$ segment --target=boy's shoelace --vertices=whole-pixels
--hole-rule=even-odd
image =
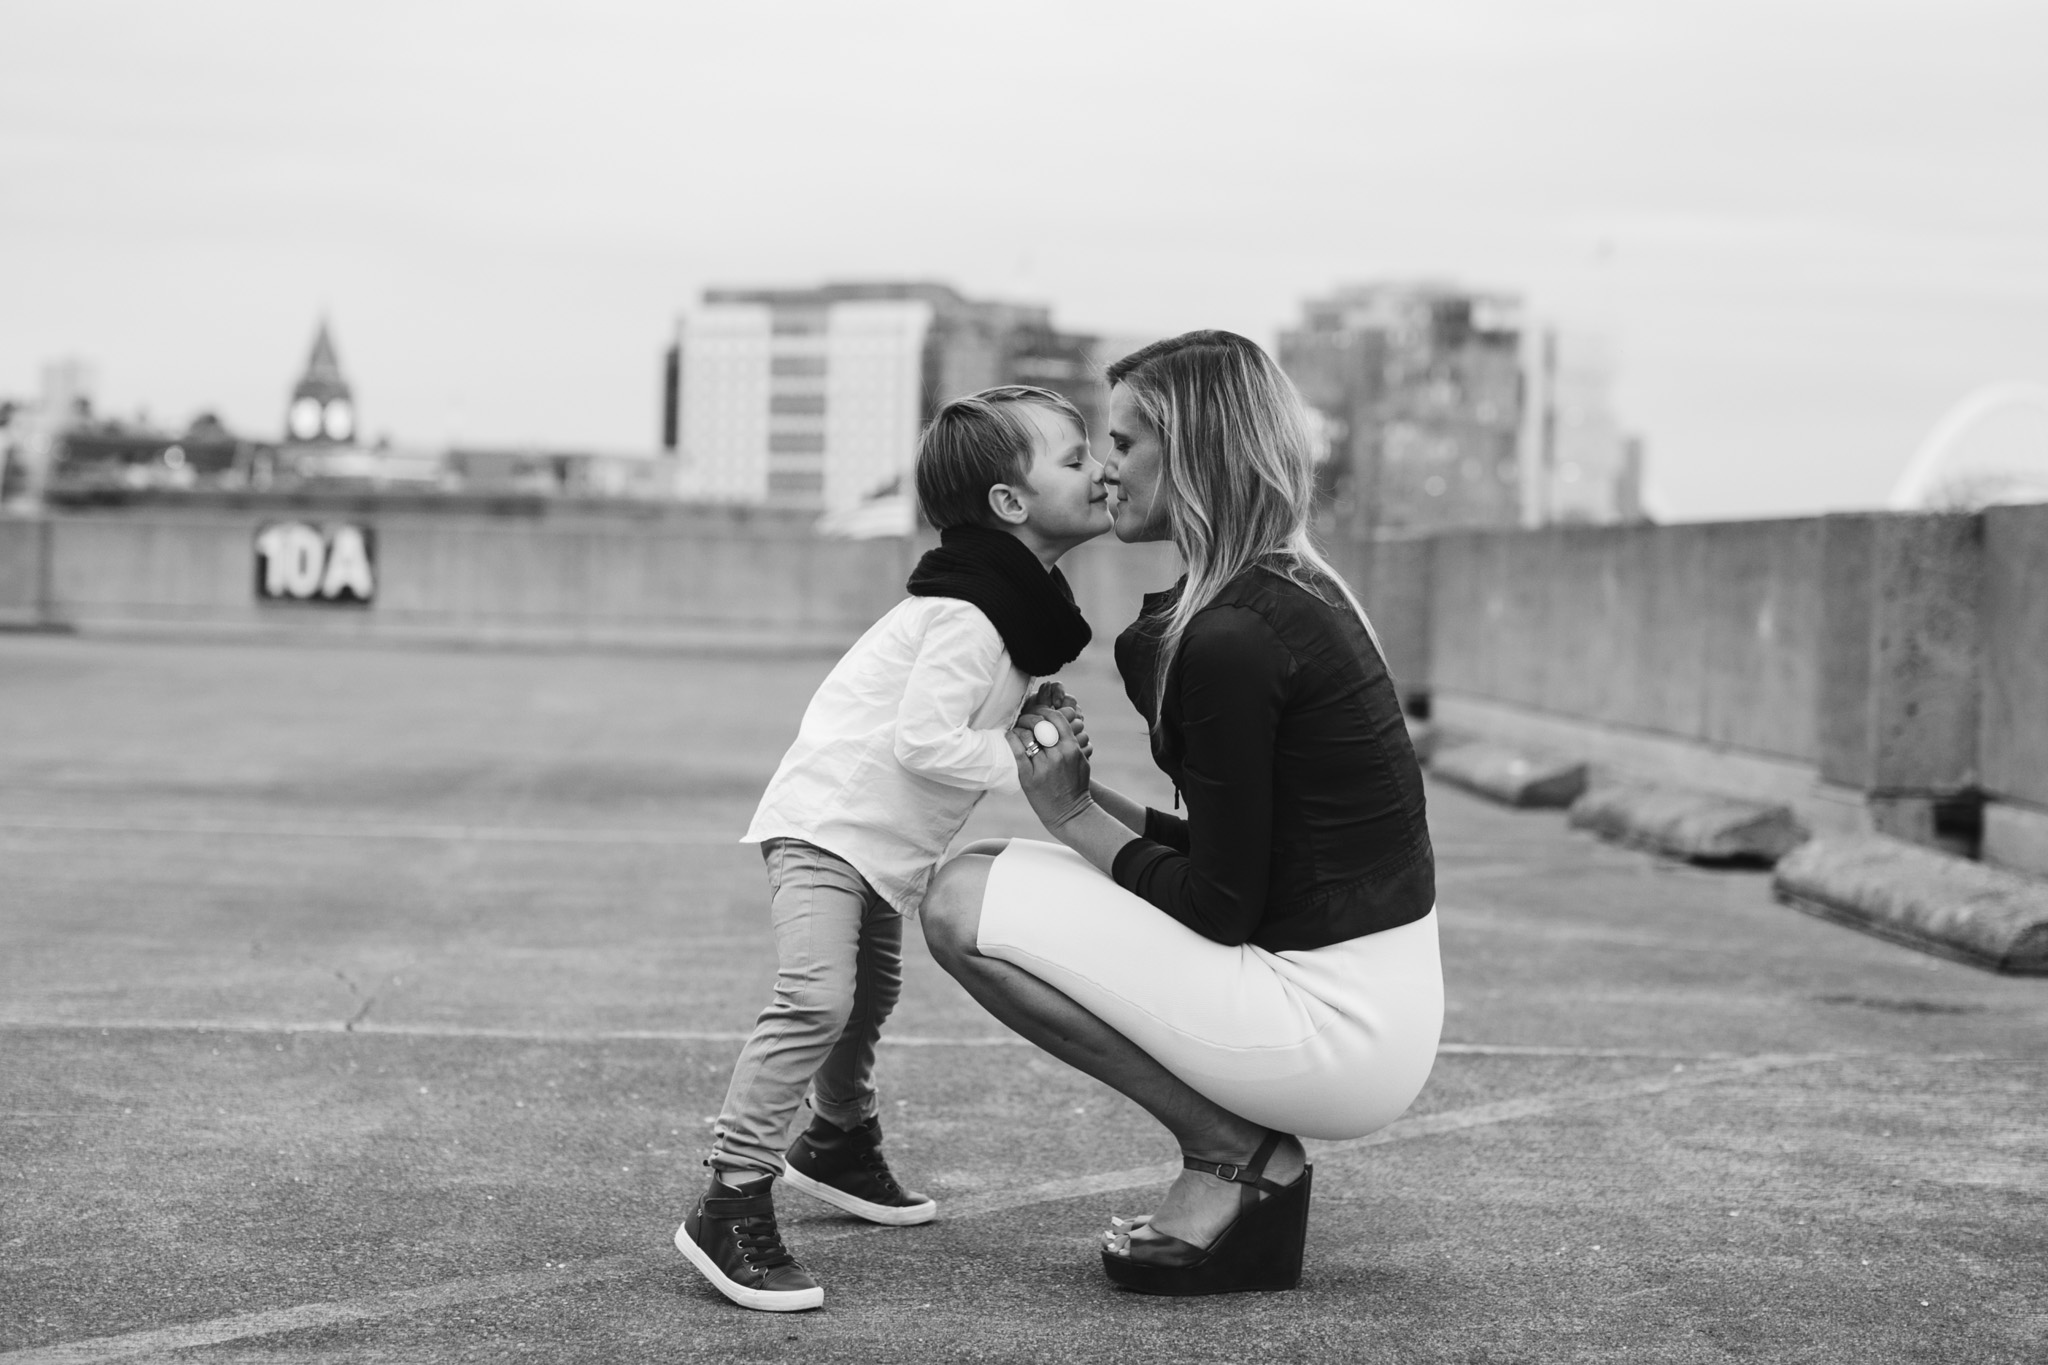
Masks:
[[[866,1149],[862,1154],[862,1159],[870,1173],[885,1191],[899,1197],[903,1194],[902,1188],[895,1177],[879,1147]]]
[[[754,1214],[746,1217],[734,1226],[734,1232],[749,1264],[759,1269],[773,1269],[791,1263],[795,1260],[782,1243],[775,1218],[768,1214]]]

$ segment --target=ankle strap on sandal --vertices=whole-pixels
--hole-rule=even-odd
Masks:
[[[1255,1187],[1270,1193],[1282,1191],[1286,1187],[1265,1178],[1264,1169],[1285,1135],[1276,1131],[1269,1131],[1267,1136],[1249,1160],[1244,1163],[1211,1162],[1192,1157],[1183,1156],[1183,1168],[1210,1174],[1226,1181]]]

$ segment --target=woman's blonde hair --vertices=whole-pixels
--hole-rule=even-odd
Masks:
[[[1307,418],[1298,392],[1280,367],[1256,343],[1229,331],[1201,330],[1155,342],[1111,364],[1106,371],[1110,387],[1121,384],[1161,441],[1161,491],[1166,499],[1171,536],[1187,568],[1185,587],[1168,612],[1153,624],[1160,636],[1154,715],[1162,711],[1167,677],[1188,623],[1245,569],[1256,566],[1272,571],[1334,606],[1333,591],[1358,615],[1378,651],[1380,642],[1359,600],[1313,542],[1314,471]]]

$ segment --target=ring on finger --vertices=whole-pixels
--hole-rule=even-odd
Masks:
[[[1026,740],[1023,746],[1023,754],[1028,757],[1035,757],[1042,751],[1042,747],[1034,740]]]

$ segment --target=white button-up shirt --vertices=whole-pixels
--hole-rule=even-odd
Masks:
[[[798,736],[776,771],[741,843],[791,836],[814,844],[847,861],[900,913],[915,912],[936,864],[986,791],[1019,789],[1015,759],[1004,732],[1013,725],[1032,681],[1013,664],[998,630],[978,608],[955,598],[910,596],[872,626],[828,674],[805,712]]]

